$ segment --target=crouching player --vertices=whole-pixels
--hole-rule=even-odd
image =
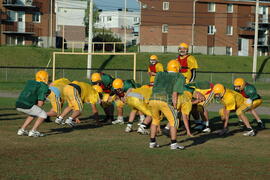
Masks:
[[[245,136],[255,136],[255,132],[252,128],[247,117],[245,116],[245,112],[250,109],[250,104],[248,103],[246,98],[244,98],[241,94],[229,89],[227,89],[221,84],[216,84],[213,88],[214,97],[217,101],[222,103],[224,106],[224,108],[220,109],[219,112],[222,121],[223,120],[224,121],[224,125],[222,130],[221,130],[219,134],[223,135],[228,132],[228,126],[229,116],[231,111],[236,111],[236,115],[242,120],[246,127],[248,131],[243,134]]]
[[[258,114],[255,109],[261,105],[262,104],[262,100],[261,96],[257,93],[255,86],[252,85],[246,82],[245,81],[243,78],[238,78],[234,80],[234,88],[237,92],[241,93],[243,97],[248,98],[249,103],[251,104],[251,108],[250,111],[253,116],[256,120],[259,128],[264,128],[264,125]]]
[[[49,112],[47,112],[48,117],[46,118],[49,119],[49,117],[56,117],[60,115],[62,110],[63,102],[64,104],[63,90],[64,86],[65,86],[70,83],[71,83],[68,79],[64,78],[62,78],[57,80],[56,80],[50,84],[49,88],[51,92],[49,96],[48,95],[48,99],[50,102],[52,107]]]
[[[146,126],[151,123],[151,114],[150,110],[148,106],[149,99],[152,93],[152,88],[146,85],[144,86],[140,87],[142,88],[131,89],[127,92],[125,98],[126,104],[130,106],[132,109],[132,111],[130,113],[128,122],[125,132],[131,132],[134,119],[135,119],[136,115],[138,112],[142,114],[140,116],[140,120],[142,120],[143,121],[139,123],[139,126],[137,132],[141,134],[148,134],[150,133],[146,130]],[[144,120],[144,115],[146,115],[146,117]]]
[[[37,129],[41,124],[47,117],[47,116],[46,112],[42,109],[41,108],[43,105],[47,95],[51,92],[50,91],[47,84],[48,82],[48,77],[49,77],[47,72],[43,70],[36,72],[36,80],[28,80],[24,88],[16,102],[16,110],[20,112],[22,112],[28,115],[29,115],[17,133],[19,135],[27,135],[31,137],[40,137],[45,135],[37,131]],[[28,132],[26,129],[34,119],[36,116],[37,118],[32,129]]]
[[[184,76],[179,73],[180,65],[177,60],[171,60],[167,65],[167,72],[158,72],[156,76],[152,93],[149,103],[150,110],[152,115],[152,119],[149,148],[153,148],[160,147],[156,141],[156,134],[161,121],[160,116],[160,112],[162,112],[169,122],[170,126],[171,143],[170,146],[171,149],[184,149],[184,146],[179,145],[176,140],[177,138],[177,129],[179,125],[179,120],[177,116],[177,109],[178,95],[184,93],[185,80]]]
[[[135,88],[136,86],[134,81],[132,80],[123,80],[118,78],[114,80],[112,85],[113,87],[113,91],[110,95],[115,97],[115,102],[117,109],[117,120],[113,121],[112,124],[124,124],[123,113],[123,108],[125,104],[125,100],[124,99],[126,92],[131,88]]]
[[[73,81],[73,82],[65,86],[63,90],[64,97],[67,102],[68,102],[68,106],[66,107],[62,113],[56,120],[59,124],[64,122],[64,117],[71,111],[73,111],[70,117],[65,120],[65,124],[67,124],[72,127],[76,125],[74,121],[73,120],[79,117],[83,109],[83,104],[85,103],[89,103],[91,104],[93,116],[96,121],[97,125],[100,125],[99,119],[98,112],[96,105],[100,100],[100,95],[90,84],[83,82]]]

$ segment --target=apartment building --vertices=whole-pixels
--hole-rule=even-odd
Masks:
[[[76,41],[83,42],[85,41],[85,25],[84,21],[85,15],[85,11],[87,8],[87,1],[75,0],[56,0],[55,4],[56,22],[56,33],[59,40],[59,42],[58,40],[60,47],[62,43],[61,39],[63,35],[63,27],[64,29],[64,38],[67,43],[68,48],[72,47],[72,44],[68,42]],[[77,48],[81,47],[81,44],[75,44],[74,47]]]
[[[0,0],[0,45],[34,45],[42,47],[50,47],[55,45],[55,34],[53,29],[55,29],[55,14],[53,10],[54,6],[54,0]]]
[[[121,9],[117,10],[119,11],[100,11],[99,14],[99,18],[98,22],[95,23],[95,27],[100,29],[104,28],[109,30],[115,34],[116,36],[120,38],[124,41],[125,35],[124,31],[124,27],[128,28],[127,29],[127,36],[126,34],[127,39],[127,43],[131,44],[135,44],[139,43],[138,33],[139,29],[138,26],[140,22],[140,12],[132,11],[127,11],[125,16],[125,12]]]
[[[225,55],[251,56],[253,52],[254,40],[255,4],[255,0],[170,0],[140,0],[141,8],[140,44],[141,52],[176,52],[180,42],[187,42],[190,46],[189,50],[195,53]],[[269,12],[270,1],[260,1],[259,14],[259,36],[258,47],[259,55],[269,55]]]

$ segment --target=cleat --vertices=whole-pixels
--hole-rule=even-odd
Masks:
[[[170,145],[170,149],[174,150],[177,149],[183,150],[185,147],[178,144],[178,143],[174,143]]]
[[[260,129],[264,129],[265,127],[264,123],[262,122],[258,122],[257,127]]]
[[[112,121],[112,124],[121,124],[121,125],[125,123],[123,122],[125,121],[118,119],[114,121]]]
[[[60,125],[61,124],[65,124],[63,118],[56,118],[55,121],[55,123]]]
[[[149,148],[159,148],[160,147],[159,144],[158,144],[155,142],[150,142],[149,144]]]
[[[129,133],[127,132],[132,132],[132,126],[128,125],[127,126],[125,129],[125,132]]]
[[[69,119],[66,119],[65,124],[66,124],[72,127],[76,126],[76,123]]]
[[[29,132],[28,136],[31,137],[43,137],[46,135],[44,134],[43,134],[37,131],[33,130],[29,131]]]
[[[253,130],[251,130],[246,132],[242,135],[247,136],[255,136],[255,131]]]
[[[204,129],[201,131],[204,133],[210,133],[211,131],[212,130],[208,127]]]
[[[30,133],[28,131],[23,129],[19,129],[17,133],[17,135],[22,136],[26,135],[26,136]]]
[[[148,135],[151,133],[142,126],[139,126],[137,132],[138,133],[144,135]]]

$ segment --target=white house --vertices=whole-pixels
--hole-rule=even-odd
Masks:
[[[85,25],[84,23],[85,11],[87,8],[87,1],[73,0],[56,0],[55,3],[56,23],[56,31],[58,36],[62,38],[62,29],[64,26],[64,37],[67,42],[72,41],[85,41]],[[61,43],[61,40],[58,41]],[[70,43],[69,46],[71,46]]]
[[[136,25],[138,27],[139,22],[140,24],[140,16],[141,16],[140,12],[136,12],[128,11],[126,13],[126,18],[125,16],[125,12],[120,9],[121,10],[115,11],[103,11],[99,12],[99,18],[98,22],[96,22],[94,26],[97,28],[103,28],[111,30],[115,35],[119,37],[124,41],[124,28],[126,23],[127,31],[127,41],[128,43],[137,44],[139,39],[138,38],[138,32],[134,32],[134,26],[137,31]]]

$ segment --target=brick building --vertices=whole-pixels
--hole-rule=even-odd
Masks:
[[[54,46],[55,42],[55,35],[54,31],[55,27],[55,13],[53,12],[54,4],[53,6],[54,0],[0,0],[0,45],[36,45],[42,47],[47,47]],[[53,8],[51,12],[51,7]]]
[[[252,55],[253,51],[254,37],[255,5],[255,0],[140,0],[141,6],[140,46],[140,50],[143,52],[176,52],[180,42],[187,42],[190,46],[190,50],[195,53],[225,55],[238,55],[245,56]],[[259,34],[258,49],[259,55],[268,55],[269,49],[269,27],[270,27],[268,10],[270,5],[270,1],[260,1],[259,14]]]

